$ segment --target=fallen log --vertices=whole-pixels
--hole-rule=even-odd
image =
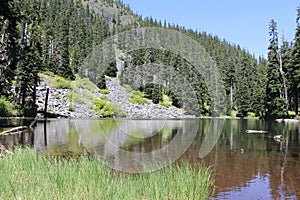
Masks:
[[[267,131],[259,130],[246,130],[246,133],[269,133]]]
[[[18,127],[12,128],[6,131],[1,132],[0,135],[7,135],[16,134],[21,132],[27,130],[27,126],[20,126]]]

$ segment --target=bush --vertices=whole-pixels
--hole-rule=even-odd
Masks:
[[[94,109],[95,113],[102,116],[103,117],[125,117],[126,115],[118,106],[112,103],[108,102],[107,98],[98,98],[94,99]]]
[[[105,95],[110,93],[108,89],[100,89],[100,93]]]
[[[71,82],[68,80],[64,79],[64,78],[59,76],[55,76],[54,88],[59,89],[71,89]]]
[[[151,99],[155,105],[156,104],[157,104],[164,99],[163,98],[162,88],[159,84],[153,83],[146,83],[143,89],[144,94],[145,92],[145,97]]]
[[[143,97],[143,93],[139,91],[133,91],[130,97],[130,102],[134,104],[149,104],[149,101],[145,98]]]
[[[105,77],[106,76],[102,75],[101,76],[97,78],[97,84],[96,84],[99,89],[107,89],[106,86],[106,82]]]
[[[13,103],[8,100],[7,98],[2,96],[1,98],[0,96],[0,117],[6,117],[14,115],[14,107]]]
[[[163,98],[163,100],[159,102],[159,105],[166,107],[168,107],[172,106],[172,102],[168,96],[164,95]]]
[[[67,98],[70,103],[74,103],[83,104],[85,103],[83,99],[78,94],[74,92],[70,92],[67,94]]]
[[[133,90],[129,85],[125,84],[124,86],[123,84],[124,89],[128,92],[132,92]]]
[[[108,67],[106,69],[104,73],[106,75],[110,77],[116,77],[117,75],[117,71],[116,62],[111,62],[113,63],[110,63]]]
[[[44,73],[44,74],[50,76],[51,77],[55,77],[55,74],[53,72],[47,71],[45,72]]]

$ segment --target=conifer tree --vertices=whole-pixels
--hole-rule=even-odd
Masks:
[[[265,104],[266,114],[265,118],[277,118],[285,116],[286,112],[286,102],[283,96],[282,91],[282,87],[280,73],[279,69],[280,65],[279,61],[278,44],[277,23],[273,20],[272,19],[269,25],[270,43],[270,44],[268,48],[268,61],[267,76],[266,97]]]
[[[19,50],[18,52],[19,46],[18,42],[19,38],[18,28],[18,24],[21,19],[20,8],[19,2],[12,0],[6,0],[0,2],[0,26],[1,30],[0,41],[0,93],[8,95],[10,93],[11,83],[14,78],[15,72],[17,65],[19,57],[18,58]]]
[[[291,62],[292,72],[292,92],[294,107],[295,114],[298,115],[299,106],[299,102],[300,84],[300,5],[297,9],[297,19],[296,17],[297,26],[294,41],[294,46],[292,52],[292,58]]]

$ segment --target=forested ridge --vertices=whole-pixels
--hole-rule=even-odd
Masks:
[[[150,17],[144,18],[133,13],[128,5],[110,0],[101,1],[93,0],[89,1],[71,0],[53,0],[49,1],[41,0],[8,0],[0,2],[0,24],[1,32],[0,55],[0,88],[1,92],[0,107],[0,116],[13,115],[6,109],[12,104],[19,112],[14,115],[24,115],[25,110],[35,110],[36,93],[36,87],[39,81],[38,73],[49,71],[70,80],[74,79],[83,61],[95,47],[110,36],[135,27],[157,27],[180,31],[199,43],[215,61],[224,82],[226,93],[226,114],[244,117],[254,115],[259,117],[276,118],[298,115],[298,110],[300,82],[300,9],[294,9],[297,13],[295,39],[291,41],[286,41],[283,36],[279,37],[277,31],[277,23],[272,19],[269,26],[270,42],[267,58],[260,57],[257,59],[246,50],[237,45],[202,31],[193,30],[164,21],[158,21]],[[210,99],[201,76],[190,72],[193,66],[186,60],[173,53],[163,49],[141,49],[129,53],[122,58],[127,69],[136,70],[136,67],[148,63],[166,64],[172,66],[192,82],[197,92],[198,101],[202,115],[210,115],[212,111],[210,105]],[[143,87],[135,88],[141,90],[156,103],[160,101],[163,94],[170,96],[174,106],[181,107],[184,102],[180,102],[175,93],[164,86],[144,83]],[[120,79],[123,84],[131,84],[130,70],[125,71]],[[116,76],[114,62],[102,76],[106,75]],[[105,88],[103,80],[95,82],[101,88]]]

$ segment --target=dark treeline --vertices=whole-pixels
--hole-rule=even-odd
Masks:
[[[46,1],[42,0],[8,0],[0,2],[0,26],[1,30],[0,57],[0,81],[1,99],[4,95],[6,100],[15,102],[19,109],[34,109],[35,103],[35,88],[38,83],[38,72],[50,71],[67,79],[73,79],[83,61],[93,48],[99,44],[110,35],[138,26],[162,27],[179,31],[187,35],[199,43],[215,61],[225,84],[226,96],[226,107],[228,116],[234,112],[243,117],[250,115],[269,118],[286,117],[293,111],[293,115],[298,115],[298,110],[300,82],[300,31],[299,24],[300,12],[297,8],[297,28],[294,41],[288,41],[282,40],[279,45],[276,23],[272,20],[270,24],[270,44],[268,48],[268,59],[261,57],[257,59],[246,50],[242,49],[239,45],[231,44],[225,40],[221,40],[216,36],[168,23],[155,20],[151,17],[144,18],[133,14],[128,5],[110,0],[101,1],[59,0]],[[164,50],[147,49],[134,51],[125,56],[125,63],[127,68],[135,69],[137,66],[152,62],[171,65],[180,72],[186,74],[192,68],[186,60],[171,52]],[[197,88],[197,97],[203,115],[211,114],[210,103],[205,85],[200,76],[192,73],[189,78]],[[120,11],[111,21],[93,6],[97,3],[112,7],[117,7]],[[179,107],[183,104],[176,98],[176,94],[163,88],[172,97],[173,103]],[[130,14],[134,19],[125,25],[121,23],[123,14]],[[130,74],[123,74],[123,83],[130,83]],[[150,91],[144,85],[143,90]],[[162,97],[155,97],[157,102]],[[147,86],[155,86],[155,84],[147,84]],[[162,94],[162,90],[155,90]]]

